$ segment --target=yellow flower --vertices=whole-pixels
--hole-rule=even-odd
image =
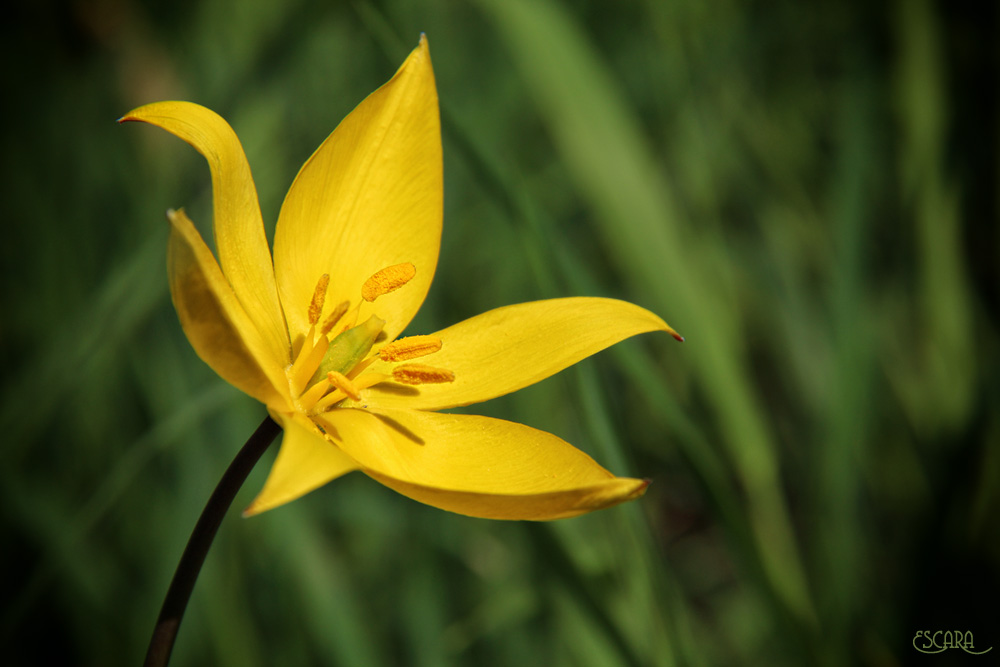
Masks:
[[[473,415],[443,414],[436,410],[479,402],[525,387],[629,336],[657,329],[678,335],[656,315],[626,302],[601,298],[567,298],[514,305],[493,310],[430,335],[396,339],[412,319],[427,294],[438,260],[443,212],[442,157],[437,96],[427,42],[423,38],[392,79],[364,100],[338,127],[301,169],[283,204],[275,230],[273,261],[264,233],[255,186],[242,147],[230,126],[212,111],[188,102],[160,102],[137,108],[121,120],[152,123],[187,141],[208,160],[212,176],[217,260],[183,211],[171,211],[168,265],[171,292],[183,329],[199,356],[224,379],[265,404],[284,430],[281,449],[263,489],[245,513],[255,514],[290,501],[350,471],[359,470],[412,499],[461,514],[500,519],[554,519],[599,509],[642,495],[647,481],[615,477],[579,450],[555,436],[520,424]]]

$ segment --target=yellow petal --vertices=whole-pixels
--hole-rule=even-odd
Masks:
[[[172,227],[168,248],[168,271],[171,295],[183,329],[199,357],[228,382],[251,396],[276,409],[285,409],[288,403],[288,387],[284,372],[270,361],[258,329],[254,326],[223,275],[214,257],[196,229],[183,211],[172,211],[167,214]]]
[[[349,472],[358,469],[358,465],[335,445],[323,438],[313,426],[305,426],[294,419],[277,415],[277,419],[284,429],[284,435],[278,455],[262,490],[242,515],[249,516],[263,512],[289,502]]]
[[[214,226],[215,244],[222,270],[244,310],[259,330],[273,363],[284,365],[289,361],[289,340],[277,294],[270,254],[263,228],[256,190],[244,152],[237,136],[225,120],[207,108],[188,102],[169,101],[150,104],[134,110],[124,116],[121,121],[143,121],[164,129],[189,143],[205,157],[209,165],[213,184]]]
[[[402,410],[367,411],[341,408],[322,415],[323,425],[369,476],[411,498],[448,511],[482,518],[541,520],[564,518],[606,507],[641,496],[648,483],[642,480],[616,477],[597,464],[589,456],[554,435],[516,423],[472,415],[461,415]]]
[[[647,310],[627,302],[604,298],[578,297],[531,302],[499,308],[458,323],[435,334],[442,341],[441,350],[421,358],[427,365],[452,371],[455,377],[454,382],[406,387],[391,383],[377,384],[363,393],[363,402],[374,407],[399,407],[433,410],[479,402],[514,391],[539,381],[605,348],[633,335],[658,330],[677,335],[662,319]],[[393,364],[378,360],[371,366],[371,370],[391,375]]]
[[[357,321],[364,322],[372,313],[387,321],[386,332],[390,340],[399,334],[417,311],[429,288],[438,260],[443,210],[442,158],[437,95],[426,38],[422,40],[390,81],[373,93],[346,117],[301,169],[283,204],[275,233],[274,254],[278,286],[292,339],[309,330],[308,305],[321,274],[331,275],[324,316],[344,300],[356,305],[361,299],[361,287],[374,273],[391,266],[410,263],[416,268],[415,277],[397,291],[379,296],[375,303],[362,302]]]

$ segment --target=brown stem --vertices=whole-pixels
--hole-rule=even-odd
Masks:
[[[193,531],[181,558],[165,598],[149,645],[144,663],[144,667],[165,667],[168,663],[181,621],[198,575],[221,522],[237,493],[260,457],[280,432],[280,428],[272,418],[266,417],[236,456],[224,474],[207,503]]]

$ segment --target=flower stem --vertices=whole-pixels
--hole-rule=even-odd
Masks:
[[[261,456],[280,432],[280,428],[271,417],[266,417],[236,456],[224,474],[207,503],[193,531],[181,558],[165,598],[149,645],[144,663],[144,667],[164,667],[168,664],[179,626],[200,570],[220,524],[240,488]]]

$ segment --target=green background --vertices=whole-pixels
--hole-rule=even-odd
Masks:
[[[216,480],[265,412],[202,365],[186,342],[170,303],[165,272],[166,208],[182,206],[207,231],[211,197],[207,166],[191,148],[160,130],[113,122],[132,107],[166,98],[198,101],[226,117],[243,140],[270,226],[296,170],[350,109],[390,76],[424,31],[429,37],[442,107],[447,202],[442,258],[429,298],[409,332],[426,333],[499,305],[555,296],[600,295],[628,299],[660,314],[688,339],[649,334],[626,342],[540,384],[473,410],[556,432],[617,473],[653,479],[643,500],[552,525],[494,522],[453,515],[407,500],[357,472],[278,510],[244,521],[238,514],[261,486],[273,450],[250,478],[221,529],[197,586],[174,653],[175,665],[900,665],[923,658],[912,645],[917,631],[972,630],[978,651],[998,644],[1000,427],[998,178],[997,9],[958,2],[537,1],[289,2],[83,0],[25,3],[7,10],[2,30],[3,80],[2,402],[0,652],[4,664],[138,665],[179,554]],[[934,658],[940,666],[974,659],[955,648]]]

